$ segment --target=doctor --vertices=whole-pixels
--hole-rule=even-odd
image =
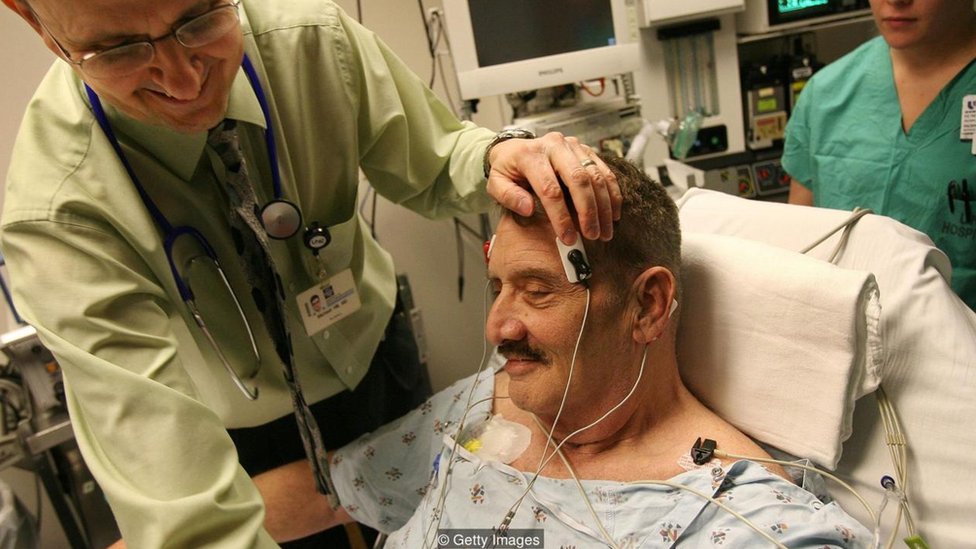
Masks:
[[[976,194],[976,52],[976,14],[972,0],[870,0],[872,10],[880,35],[816,74],[806,86],[788,124],[782,165],[793,178],[789,202],[848,210],[860,206],[891,217],[926,233],[952,260],[952,288],[970,307],[976,309]]]
[[[327,492],[324,452],[397,415],[426,395],[419,365],[407,366],[414,351],[398,325],[396,286],[391,258],[371,237],[355,207],[360,168],[381,195],[427,216],[482,210],[492,197],[525,216],[534,208],[527,186],[541,197],[555,231],[568,244],[578,239],[562,194],[566,188],[579,215],[584,238],[608,240],[620,208],[620,191],[605,164],[574,139],[552,134],[532,140],[525,134],[498,134],[457,120],[376,36],[359,26],[329,0],[170,0],[4,0],[60,59],[43,80],[24,117],[8,174],[0,240],[9,267],[18,308],[59,360],[75,434],[87,463],[105,492],[129,547],[275,547],[276,542],[263,525],[265,502],[250,477],[259,474],[273,486],[278,465],[309,456],[320,489]],[[309,312],[313,294],[330,313]]]

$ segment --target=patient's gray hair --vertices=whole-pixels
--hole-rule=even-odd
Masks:
[[[599,155],[617,178],[623,198],[621,218],[614,224],[614,236],[609,242],[595,241],[585,241],[584,246],[594,270],[594,278],[608,271],[616,282],[626,288],[642,271],[654,266],[663,266],[672,272],[678,286],[675,292],[680,293],[681,236],[677,207],[662,186],[648,177],[640,168],[621,158],[609,155]],[[542,220],[548,221],[537,197],[532,223]],[[502,208],[502,215],[510,215],[519,220],[520,216]],[[570,204],[574,219],[578,223],[574,210]]]

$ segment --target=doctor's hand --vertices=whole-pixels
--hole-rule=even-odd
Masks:
[[[566,137],[556,131],[534,139],[510,139],[497,143],[490,151],[488,160],[490,168],[487,184],[487,192],[503,206],[523,216],[531,215],[534,208],[534,199],[527,189],[531,189],[539,199],[556,233],[564,244],[571,245],[576,242],[576,231],[565,197],[567,191],[577,213],[580,229],[584,237],[591,240],[611,240],[613,232],[613,222],[620,219],[622,196],[615,177],[592,149],[574,137]]]

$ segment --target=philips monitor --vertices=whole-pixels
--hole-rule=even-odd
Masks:
[[[450,40],[462,98],[467,99],[555,86],[634,71],[639,64],[636,0],[444,0],[445,25]]]

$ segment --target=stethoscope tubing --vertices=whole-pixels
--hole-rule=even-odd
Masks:
[[[185,235],[195,239],[205,254],[214,264],[222,282],[230,294],[246,329],[256,361],[260,366],[260,356],[253,331],[240,303],[219,263],[216,252],[204,235],[197,229],[189,225],[173,226],[152,199],[141,183],[123,150],[109,122],[99,97],[86,83],[85,90],[92,108],[94,116],[121,162],[153,220],[164,234],[163,241],[164,251],[174,280],[181,298],[236,386],[250,400],[256,400],[259,394],[258,387],[249,388],[233,368],[208,328],[196,304],[192,290],[180,274],[173,257],[173,248],[178,238]],[[241,63],[261,107],[266,126],[264,136],[271,166],[274,198],[270,204],[285,203],[294,208],[300,218],[300,212],[296,206],[282,198],[281,181],[273,129],[266,97],[252,63],[245,53]],[[247,379],[252,379],[257,373],[256,369]],[[273,238],[282,239],[290,236],[281,237],[268,234]]]

